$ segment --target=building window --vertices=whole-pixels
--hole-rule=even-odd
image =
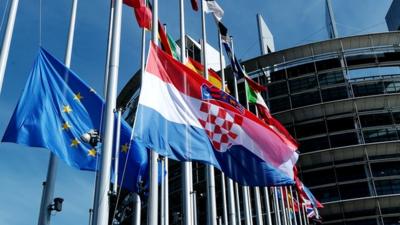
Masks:
[[[371,130],[363,131],[364,135],[365,142],[368,143],[379,142],[388,141],[397,140],[397,131],[394,129],[374,129],[376,130]]]
[[[388,93],[396,93],[400,92],[400,81],[384,81],[385,92]]]
[[[292,97],[292,103],[294,108],[319,103],[321,102],[320,96],[318,91],[313,91],[315,92],[310,92],[294,95]]]
[[[390,162],[372,163],[371,166],[372,172],[374,177],[378,177],[393,176],[400,175],[400,162],[398,161],[393,161],[395,162]]]
[[[270,73],[271,81],[272,82],[278,81],[281,80],[285,80],[286,78],[285,70],[281,70],[273,72]]]
[[[340,200],[338,190],[336,186],[332,187],[320,188],[311,190],[314,194],[316,198],[322,202],[327,202],[336,201]]]
[[[334,59],[323,60],[315,62],[317,70],[317,71],[321,71],[336,68],[341,68],[341,64],[339,59],[338,58],[334,58]]]
[[[364,115],[360,116],[360,121],[362,126],[365,127],[382,126],[387,125],[391,125],[393,124],[391,114],[389,113],[375,113],[377,114]]]
[[[331,72],[320,74],[318,76],[320,85],[323,86],[333,85],[336,84],[340,83],[344,83],[344,76],[342,71],[334,71],[336,72]]]
[[[287,82],[285,81],[281,82],[278,82],[272,83],[268,86],[267,90],[268,90],[269,97],[273,97],[281,95],[287,95],[288,93],[288,91]]]
[[[359,183],[347,184],[343,184],[339,186],[339,188],[342,200],[349,199],[359,198],[364,197],[370,196],[370,194],[368,184],[367,182],[361,182]]]
[[[271,112],[276,112],[283,111],[289,109],[290,109],[290,102],[288,97],[286,96],[284,97],[275,99],[271,99],[270,102],[270,108]]]
[[[317,80],[314,74],[311,76],[310,76],[299,78],[293,80],[289,80],[290,88],[291,92],[294,93],[299,92],[305,90],[312,89],[316,87],[317,87]]]
[[[335,178],[335,174],[333,168],[331,168],[329,169],[321,170],[309,172],[303,172],[302,175],[303,180],[306,185],[311,187],[316,186],[327,184],[334,183],[336,182]],[[315,179],[318,177],[322,178],[324,179]]]
[[[346,86],[340,86],[342,87],[338,87],[322,90],[321,92],[323,101],[325,102],[337,100],[342,99],[344,99],[348,97],[348,94]]]
[[[304,64],[292,67],[287,69],[287,73],[289,78],[292,78],[302,76],[306,74],[313,73],[315,72],[315,70],[313,62],[305,64]]]
[[[354,165],[352,166],[342,167],[338,167],[336,168],[336,172],[337,178],[339,182],[344,181],[350,181],[355,180],[362,179],[366,178],[365,165]]]
[[[372,82],[374,83],[362,84],[353,84],[353,86],[354,96],[357,97],[365,96],[382,94],[384,93],[383,86],[382,82]]]
[[[334,132],[338,131],[351,130],[355,129],[354,126],[354,119],[351,117],[345,117],[347,118],[329,119],[327,120],[328,128],[329,132]]]
[[[400,193],[400,180],[398,179],[394,180],[383,180],[375,181],[376,190],[378,195],[383,195],[396,194]]]
[[[299,125],[296,125],[296,132],[297,138],[299,138],[311,136],[319,134],[323,134],[326,133],[325,122],[323,121],[319,121],[317,122]]]
[[[335,147],[339,147],[353,145],[359,144],[358,140],[357,133],[354,132],[348,133],[332,135],[330,137],[331,144],[333,148]]]
[[[302,153],[310,152],[318,150],[327,149],[330,147],[328,137],[324,136],[326,137],[311,138],[313,139],[304,140],[300,140],[300,146],[299,151]]]

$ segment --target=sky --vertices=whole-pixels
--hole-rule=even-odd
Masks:
[[[316,41],[326,40],[328,36],[325,25],[325,0],[218,0],[225,12],[223,21],[234,38],[236,55],[241,59],[248,59],[259,55],[259,48],[256,19],[256,14],[261,13],[274,36],[276,51]],[[64,59],[72,0],[20,0],[16,22],[2,93],[0,93],[0,138],[3,135],[9,120],[21,94],[39,47],[42,46],[60,60]],[[0,143],[0,224],[9,225],[37,224],[43,182],[46,176],[49,154],[48,150],[7,143]],[[109,0],[85,1],[80,0],[78,6],[75,36],[71,67],[84,80],[101,94],[103,89],[107,36]],[[60,161],[57,171],[57,178],[54,197],[64,197],[63,212],[52,215],[50,223],[59,225],[88,224],[88,212],[92,205],[94,185],[94,173],[73,169]],[[392,0],[332,0],[339,36],[345,36],[388,31],[384,19]],[[139,67],[140,57],[140,30],[137,25],[131,9],[125,5],[123,9],[121,50],[118,89],[122,88]],[[179,0],[159,1],[159,16],[161,21],[167,24],[167,30],[174,38],[179,39]],[[201,35],[200,13],[192,11],[188,0],[185,0],[186,7],[185,16],[187,34],[198,40]],[[207,16],[207,38],[211,45],[217,47],[217,30],[211,16]],[[0,41],[3,39],[6,21],[5,17],[11,0],[1,0],[0,5]]]

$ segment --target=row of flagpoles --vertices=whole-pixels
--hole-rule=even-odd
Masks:
[[[109,35],[104,86],[106,99],[103,130],[104,136],[100,169],[97,175],[96,182],[95,196],[93,208],[93,225],[108,225],[110,207],[109,202],[112,156],[113,149],[114,115],[116,108],[118,74],[120,51],[121,22],[123,0],[112,0],[110,10]],[[318,215],[316,206],[301,200],[301,194],[296,190],[292,190],[292,186],[284,187],[253,187],[243,186],[241,194],[243,202],[243,213],[245,225],[253,225],[253,214],[250,191],[254,190],[256,225],[266,224],[273,225],[271,205],[275,216],[274,223],[280,225],[305,225],[309,224],[307,212],[310,208]],[[233,225],[242,224],[239,185],[222,173],[221,177],[223,208],[222,212],[223,224]],[[183,224],[197,225],[195,199],[193,195],[192,166],[191,162],[184,162],[182,171],[183,175],[183,185],[182,189],[183,201]],[[151,151],[150,162],[150,175],[149,196],[147,206],[148,213],[147,224],[152,225],[158,224],[158,193],[158,164],[159,156],[155,151]],[[57,158],[51,153],[47,177],[43,193],[39,221],[39,225],[46,225],[50,223],[50,214],[48,208],[52,201],[57,164]],[[19,0],[13,0],[11,6],[0,58],[0,94],[9,50]],[[207,165],[207,224],[214,225],[218,223],[215,183],[215,172],[213,166]],[[202,60],[204,75],[208,80],[208,70],[206,47],[207,43],[206,34],[205,11],[206,2],[217,2],[201,0],[202,42]],[[65,62],[66,67],[70,67],[75,24],[76,12],[78,1],[73,0]],[[162,225],[169,225],[168,176],[164,176],[162,181],[161,202],[162,211],[161,216]],[[180,0],[180,36],[181,40],[180,59],[183,64],[187,63],[185,42],[184,1]],[[158,40],[159,23],[158,16],[158,0],[153,0],[152,9],[152,40],[157,46]],[[221,88],[225,89],[225,76],[222,61],[223,55],[222,48],[224,39],[219,31],[219,44],[222,80]],[[136,202],[134,224],[140,224],[140,209],[141,201],[137,193],[134,197]],[[142,31],[142,47],[141,70],[143,76],[145,65],[145,39],[146,32],[143,26]],[[261,190],[264,190],[264,208],[266,219],[263,219],[262,212]],[[234,96],[238,100],[237,77],[234,77]],[[163,158],[163,167],[167,172],[168,164],[168,158]],[[220,22],[222,15],[214,10],[215,18]],[[235,58],[232,39],[230,39],[232,54],[231,58]],[[112,191],[117,192],[117,180]],[[121,110],[119,112],[119,120],[121,117]],[[117,163],[114,168],[118,170]],[[117,126],[117,132],[121,129]],[[117,152],[119,148],[117,143]]]

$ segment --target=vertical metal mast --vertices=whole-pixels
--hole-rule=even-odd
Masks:
[[[150,151],[150,186],[148,204],[148,225],[158,225],[158,161],[158,154],[154,151]],[[153,0],[153,4],[152,33],[152,40],[155,45],[158,45],[158,0]]]
[[[332,6],[331,0],[326,0],[327,14],[327,24],[329,32],[329,35],[331,39],[339,37],[336,25],[336,23]]]
[[[215,174],[214,167],[210,165],[206,165],[206,169],[207,189],[207,199],[208,205],[207,209],[208,215],[208,225],[216,225],[217,223],[216,203],[215,184]],[[206,38],[206,34],[205,13],[204,8],[205,0],[201,0],[201,9],[202,31],[202,62],[204,66],[204,70],[203,68],[205,78],[208,80],[208,72],[206,46],[207,39]]]
[[[113,26],[110,63],[109,68],[109,75],[107,85],[107,91],[104,115],[105,121],[103,128],[103,145],[101,157],[101,164],[99,176],[99,182],[97,182],[96,189],[97,195],[96,195],[94,211],[94,225],[107,225],[109,217],[109,199],[111,168],[111,164],[113,141],[114,117],[114,111],[116,107],[118,73],[119,64],[120,46],[121,28],[122,6],[122,0],[115,0],[115,6],[113,18]]]
[[[11,6],[9,12],[7,25],[4,38],[3,40],[1,52],[0,57],[0,94],[1,94],[4,78],[7,62],[9,54],[9,51],[11,43],[13,32],[19,1],[20,0],[12,0]]]
[[[192,178],[191,175],[192,171],[191,162],[187,161],[183,163],[182,171],[183,173],[183,178],[182,182],[183,188],[182,187],[183,205],[182,203],[183,209],[183,221],[185,225],[193,225],[193,209],[191,193]],[[185,0],[179,0],[180,10],[180,32],[181,46],[180,51],[182,65],[186,63],[186,49],[185,26],[184,2]],[[189,149],[190,147],[186,139],[186,149]],[[187,90],[187,83],[185,79],[185,93]]]
[[[270,206],[269,189],[269,187],[264,187],[264,200],[266,212],[267,220],[267,225],[272,225],[271,211]]]
[[[227,176],[228,187],[228,203],[227,205],[226,195],[227,197],[226,190],[226,186],[225,177],[224,173],[221,173],[221,184],[222,188],[223,206],[223,217],[224,225],[230,224],[231,225],[236,225],[235,210],[234,204],[233,185],[233,181],[229,178]],[[219,47],[220,63],[221,73],[222,83],[221,88],[224,92],[225,88],[225,75],[223,62],[222,41],[220,32],[218,32]],[[228,210],[229,212],[229,217],[228,214]],[[229,219],[229,224],[228,222]]]
[[[54,191],[56,175],[57,170],[58,160],[54,153],[50,153],[50,156],[46,180],[43,184],[43,189],[41,203],[40,212],[38,221],[38,225],[46,225],[50,224],[50,220],[51,212],[49,209],[50,204],[52,203]],[[72,6],[71,13],[70,23],[68,36],[67,45],[65,56],[65,65],[68,69],[70,67],[72,54],[74,36],[76,17],[77,8],[78,0],[73,0]],[[13,6],[16,1],[15,9],[10,8],[16,12],[16,8],[18,5],[18,0],[13,2]],[[1,85],[0,87],[0,93],[1,91]],[[7,52],[8,55],[8,49]],[[2,54],[3,57],[3,51]]]

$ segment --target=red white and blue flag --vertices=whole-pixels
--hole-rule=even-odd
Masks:
[[[143,77],[140,97],[135,121],[134,134],[137,140],[160,154],[169,158],[181,161],[198,161],[210,164],[221,170],[229,177],[243,185],[260,186],[294,184],[293,173],[293,167],[299,157],[296,151],[282,141],[278,134],[241,105],[231,96],[215,87],[209,82],[152,44],[148,55],[146,70]]]

